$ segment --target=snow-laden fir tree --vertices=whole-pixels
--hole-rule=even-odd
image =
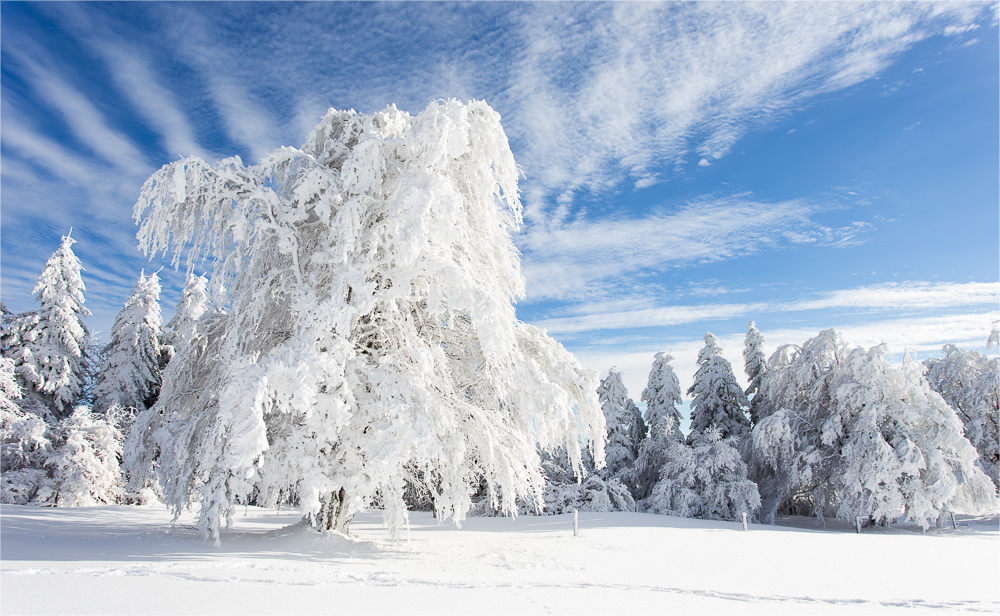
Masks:
[[[260,504],[294,500],[316,527],[345,531],[353,513],[372,504],[383,508],[389,530],[398,535],[406,526],[406,484],[422,483],[431,495],[438,518],[462,520],[477,490],[484,489],[491,507],[512,514],[521,498],[540,504],[544,483],[536,448],[566,447],[572,465],[580,472],[581,443],[589,439],[598,466],[603,464],[604,419],[594,393],[598,379],[541,330],[517,321],[512,302],[524,294],[518,252],[509,235],[522,223],[516,166],[498,116],[486,103],[435,102],[415,117],[391,107],[373,115],[330,110],[300,148],[282,147],[250,167],[235,156],[212,165],[193,157],[167,165],[147,179],[135,208],[140,244],[148,254],[170,252],[175,263],[213,262],[213,303],[227,306],[227,314],[203,315],[193,340],[168,363],[158,404],[138,416],[126,457],[132,477],[158,476],[167,502],[178,511],[193,501],[200,503],[199,526],[215,539],[237,503],[252,497]]]
[[[186,344],[195,337],[199,320],[208,309],[208,294],[207,290],[208,280],[205,276],[188,272],[184,287],[174,315],[167,324],[165,329],[164,342],[175,350]]]
[[[750,401],[749,412],[751,425],[756,425],[757,421],[767,413],[758,408],[762,405],[764,399],[754,395],[759,391],[762,380],[766,373],[767,359],[763,351],[764,337],[757,328],[754,321],[749,321],[746,334],[743,353],[745,370],[749,383],[745,392],[746,396],[751,396]]]
[[[749,403],[743,390],[737,382],[730,363],[725,359],[714,335],[706,332],[704,339],[705,345],[698,354],[698,367],[694,376],[694,381],[687,393],[693,396],[690,415],[691,429],[687,441],[692,444],[699,434],[714,425],[720,432],[722,440],[734,435],[740,439],[749,433],[749,423],[744,412]]]
[[[660,473],[666,461],[666,453],[669,446],[684,439],[679,427],[680,415],[677,406],[683,403],[679,381],[670,363],[674,357],[658,351],[655,356],[649,375],[647,385],[642,394],[642,399],[647,405],[645,416],[649,427],[648,436],[641,442],[636,462],[636,482],[637,498],[646,498],[659,478]]]
[[[760,498],[756,484],[747,478],[747,468],[740,455],[736,437],[722,438],[721,431],[715,425],[697,433],[691,445],[675,440],[668,447],[660,479],[644,503],[647,510],[656,513],[686,517],[738,520],[743,513],[753,516],[760,506]]]
[[[0,503],[25,504],[32,501],[46,480],[46,473],[42,466],[52,449],[48,426],[41,416],[21,409],[22,392],[15,375],[13,362],[6,358],[0,358],[0,467],[2,474],[0,481]]]
[[[597,389],[598,398],[605,420],[607,432],[607,439],[605,447],[606,463],[606,476],[611,477],[620,477],[628,484],[632,482],[632,476],[637,452],[633,438],[635,431],[633,427],[638,410],[636,406],[629,396],[621,372],[612,369],[601,381]]]
[[[46,493],[39,493],[37,498],[40,502],[57,506],[88,506],[117,503],[123,495],[123,480],[119,462],[122,451],[122,436],[113,423],[104,417],[93,413],[86,406],[80,406],[60,424],[61,443],[49,456],[45,464],[51,475],[51,481],[46,487]]]
[[[135,285],[132,293],[117,316],[112,329],[112,336],[99,371],[93,394],[95,411],[103,412],[113,406],[130,407],[140,410],[147,408],[154,403],[159,392],[161,381],[161,370],[167,359],[165,350],[161,343],[161,316],[159,304],[160,287],[158,276],[154,273],[147,277],[142,273]]]
[[[926,378],[931,388],[940,394],[957,413],[964,425],[964,432],[979,454],[979,464],[993,481],[1000,488],[1000,359],[990,359],[975,351],[962,350],[952,345],[946,345],[943,349],[944,357],[927,359],[924,363],[926,368]]]
[[[81,277],[82,265],[71,248],[75,241],[68,234],[62,238],[60,246],[47,260],[33,292],[40,305],[36,311],[7,318],[0,339],[3,355],[13,361],[18,379],[27,397],[36,399],[43,406],[58,415],[67,415],[84,394],[88,367],[86,350],[88,331],[81,318],[91,313],[83,306],[85,287]]]
[[[925,527],[947,512],[977,513],[994,507],[993,485],[976,465],[976,451],[962,434],[962,426],[956,414],[921,376],[921,367],[912,361],[896,367],[886,363],[884,346],[868,350],[848,348],[833,330],[826,330],[797,349],[781,349],[772,358],[759,395],[766,396],[769,406],[779,410],[761,420],[754,428],[749,448],[751,477],[758,481],[763,499],[762,520],[771,521],[780,509],[848,520],[861,516],[882,524],[897,520],[913,521]]]

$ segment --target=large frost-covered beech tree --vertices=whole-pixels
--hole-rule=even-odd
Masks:
[[[964,425],[965,435],[978,450],[980,465],[993,481],[1000,488],[1000,358],[989,359],[979,352],[962,350],[952,345],[945,345],[943,349],[944,357],[927,359],[924,363],[926,370],[926,378],[931,388],[940,394],[957,413]]]
[[[744,412],[749,403],[743,390],[737,382],[730,363],[722,355],[722,351],[715,336],[709,332],[704,335],[705,346],[700,350],[697,361],[698,365],[693,382],[687,393],[693,396],[690,413],[691,431],[688,436],[688,442],[692,444],[699,434],[713,426],[720,430],[722,439],[734,436],[741,438],[749,433],[749,423]]]
[[[81,318],[91,313],[83,306],[85,287],[81,277],[82,265],[72,250],[73,238],[68,234],[62,238],[60,246],[48,259],[33,291],[40,306],[36,311],[10,317],[5,321],[0,340],[3,354],[14,362],[15,371],[27,397],[33,398],[58,415],[67,415],[84,394],[88,365],[87,347],[88,331]]]
[[[130,407],[140,410],[150,407],[159,393],[161,380],[161,370],[167,359],[166,350],[161,344],[161,316],[159,304],[160,286],[157,274],[146,276],[141,273],[132,293],[117,316],[112,328],[112,338],[99,371],[93,393],[94,409],[102,412],[114,406]]]
[[[994,507],[993,485],[976,465],[976,452],[964,435],[957,415],[921,376],[921,366],[912,361],[892,367],[884,359],[885,349],[881,346],[867,350],[847,347],[834,330],[825,330],[799,348],[783,347],[772,356],[759,395],[765,396],[769,407],[778,410],[759,421],[753,430],[749,447],[751,477],[758,481],[763,502],[762,519],[771,522],[781,506],[798,512],[852,520],[859,515],[881,524],[899,520],[911,520],[925,527],[948,511],[977,513]]]
[[[642,400],[647,403],[646,418],[649,429],[648,435],[640,444],[636,464],[636,496],[641,499],[648,496],[659,477],[666,460],[667,450],[674,443],[683,441],[684,437],[680,429],[680,415],[676,405],[683,403],[679,381],[670,363],[674,357],[661,352],[657,352],[649,374],[647,386],[642,393]]]
[[[257,503],[296,502],[316,527],[345,530],[354,512],[371,505],[382,507],[389,530],[396,536],[407,524],[403,493],[409,483],[420,483],[431,495],[438,517],[462,521],[475,490],[485,489],[491,507],[512,514],[520,497],[540,505],[544,484],[535,443],[547,450],[564,445],[574,468],[581,473],[581,443],[587,440],[598,465],[603,465],[604,420],[595,393],[597,378],[541,330],[516,321],[512,302],[524,294],[519,257],[510,235],[521,223],[516,166],[497,114],[485,103],[434,102],[415,117],[391,107],[372,115],[330,110],[300,148],[282,147],[251,167],[235,156],[212,165],[193,157],[167,165],[147,179],[135,207],[141,248],[149,254],[170,253],[175,263],[211,262],[214,303],[227,306],[227,314],[205,315],[195,337],[168,365],[159,402],[137,418],[127,457],[134,478],[156,471],[167,502],[178,511],[192,500],[200,502],[199,527],[217,539],[236,502],[253,497]]]

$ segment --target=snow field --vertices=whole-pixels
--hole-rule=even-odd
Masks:
[[[82,613],[330,614],[687,613],[939,613],[1000,611],[1000,539],[996,517],[962,521],[960,530],[938,529],[922,534],[913,528],[867,531],[860,536],[844,528],[827,530],[755,525],[746,533],[737,524],[634,513],[580,513],[581,537],[572,537],[572,515],[469,519],[461,531],[449,523],[439,525],[428,513],[412,513],[409,541],[389,541],[377,511],[360,514],[351,526],[353,537],[325,536],[297,523],[298,514],[251,508],[241,510],[217,547],[201,538],[189,513],[172,526],[164,508],[115,506],[61,509],[6,505],[0,508],[2,569],[0,610],[5,614]]]

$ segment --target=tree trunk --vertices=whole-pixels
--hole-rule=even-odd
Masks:
[[[320,499],[321,504],[319,512],[310,520],[313,526],[324,532],[333,531],[349,534],[349,526],[353,517],[349,512],[347,504],[347,494],[345,488],[340,488],[337,492],[332,492],[326,497]]]

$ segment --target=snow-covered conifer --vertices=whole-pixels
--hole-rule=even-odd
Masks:
[[[693,396],[691,407],[691,431],[688,436],[688,442],[692,444],[699,434],[713,425],[720,431],[723,439],[733,436],[741,438],[749,433],[749,423],[743,409],[749,404],[745,393],[737,382],[730,363],[722,356],[722,352],[714,335],[706,332],[704,339],[706,344],[698,354],[698,368],[694,376],[694,381],[687,393]]]
[[[660,473],[666,461],[666,452],[669,446],[685,438],[679,428],[680,416],[677,406],[682,403],[679,380],[670,364],[673,357],[658,351],[655,356],[649,375],[647,386],[642,393],[642,400],[647,403],[646,418],[649,428],[648,436],[641,442],[636,462],[636,482],[637,498],[646,498],[659,478]]]
[[[826,330],[796,351],[773,356],[761,392],[776,411],[755,425],[749,447],[751,477],[758,481],[764,504],[762,518],[770,522],[781,506],[797,511],[851,520],[860,515],[881,524],[904,519],[926,526],[948,511],[975,513],[993,507],[993,486],[977,466],[975,450],[962,435],[961,424],[956,414],[920,375],[920,367],[913,362],[891,367],[884,358],[884,347],[849,349],[833,330]]]
[[[13,362],[6,358],[0,358],[0,468],[3,474],[0,483],[0,503],[25,504],[32,500],[45,480],[46,474],[42,468],[51,446],[46,422],[41,416],[23,410],[18,406],[23,396],[15,375]]]
[[[160,342],[161,317],[159,305],[160,284],[156,273],[148,276],[141,274],[130,296],[116,318],[112,330],[112,336],[94,388],[94,409],[102,412],[113,406],[130,407],[140,410],[150,407],[159,393],[161,378],[161,368],[164,363],[164,350]]]
[[[104,417],[94,414],[87,407],[79,406],[61,424],[62,442],[48,458],[45,465],[53,476],[49,493],[39,495],[39,501],[57,506],[88,506],[118,502],[123,493],[123,483],[119,460],[122,452],[121,447],[122,436],[114,425]]]
[[[208,295],[207,288],[208,280],[204,275],[198,276],[188,272],[182,294],[174,315],[167,324],[164,339],[166,344],[176,349],[194,338],[197,330],[197,323],[208,308]]]
[[[253,496],[261,504],[294,499],[316,527],[345,530],[354,512],[377,502],[394,535],[406,528],[404,492],[409,481],[424,481],[439,517],[461,521],[471,505],[472,492],[483,486],[491,507],[511,514],[523,498],[540,505],[544,485],[536,448],[566,447],[572,465],[580,471],[581,443],[589,440],[598,466],[603,464],[604,421],[596,397],[597,378],[543,331],[517,321],[512,301],[524,294],[518,254],[510,235],[521,223],[517,168],[497,115],[486,103],[435,102],[415,117],[391,107],[370,116],[331,109],[300,148],[280,148],[252,167],[235,157],[211,165],[193,157],[167,165],[147,179],[135,208],[141,248],[149,254],[171,251],[174,263],[212,261],[213,300],[229,312],[200,318],[197,335],[168,363],[158,404],[138,416],[126,457],[136,477],[156,473],[167,503],[178,509],[198,500],[200,528],[214,538],[237,502]]]
[[[747,469],[736,447],[736,438],[723,439],[720,430],[713,426],[696,434],[692,444],[688,445],[681,441],[674,441],[668,448],[660,479],[644,503],[649,511],[662,514],[713,519],[738,519],[744,512],[752,516],[760,506],[760,498],[756,484],[747,478]]]
[[[612,369],[601,381],[597,390],[599,402],[602,408],[607,428],[607,441],[605,447],[607,476],[621,476],[630,474],[635,463],[636,453],[633,437],[635,417],[638,411],[634,403],[628,395],[621,372]]]
[[[57,414],[66,414],[83,397],[88,368],[86,351],[88,331],[80,318],[91,313],[83,306],[85,287],[81,277],[82,266],[72,250],[73,239],[68,234],[62,238],[61,246],[49,257],[34,289],[35,298],[40,304],[39,310],[8,318],[0,335],[3,355],[13,361],[19,382],[29,397],[37,397],[42,404]]]
[[[763,351],[764,340],[763,336],[756,326],[755,321],[750,321],[747,329],[743,354],[745,370],[749,383],[745,393],[751,397],[749,411],[751,425],[755,425],[767,413],[760,408],[763,404],[764,398],[754,395],[759,391],[762,379],[766,376],[766,357]]]
[[[930,359],[924,362],[926,369],[926,378],[931,388],[940,394],[957,413],[964,425],[964,433],[980,454],[980,465],[993,481],[1000,488],[1000,359],[990,359],[978,352],[962,350],[952,345],[946,345],[943,349],[944,357]]]

